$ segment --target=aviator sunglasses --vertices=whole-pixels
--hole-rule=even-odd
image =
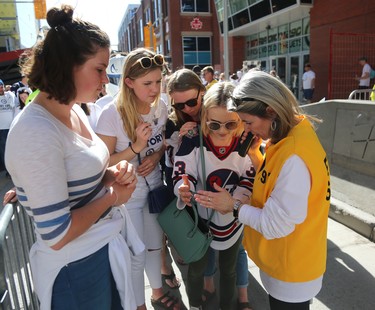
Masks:
[[[223,123],[215,121],[207,121],[206,123],[209,129],[213,131],[217,131],[218,130],[223,126],[228,130],[234,130],[238,127],[239,123],[239,121],[230,121]]]
[[[155,56],[151,57],[146,56],[139,59],[132,65],[132,67],[139,63],[143,69],[147,69],[151,68],[153,63],[158,66],[163,66],[165,63],[164,56],[160,54],[156,54]]]
[[[197,105],[200,92],[199,88],[198,90],[198,94],[197,94],[196,98],[190,99],[185,102],[179,103],[175,103],[171,106],[177,110],[182,111],[185,107],[186,104],[189,107],[195,107]]]

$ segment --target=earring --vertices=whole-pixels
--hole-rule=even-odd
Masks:
[[[273,120],[270,127],[271,131],[275,131],[277,126],[277,124],[275,120]]]

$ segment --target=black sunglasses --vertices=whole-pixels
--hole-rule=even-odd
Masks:
[[[179,103],[175,103],[171,106],[177,110],[181,111],[185,108],[185,104],[186,105],[190,107],[194,107],[198,104],[198,100],[200,92],[200,88],[196,97],[197,98],[190,99],[185,102]]]
[[[241,102],[246,102],[257,101],[256,99],[248,97],[240,98],[236,98],[232,96],[231,97],[231,104],[228,105],[228,111],[236,111],[238,107],[243,103]]]
[[[163,66],[165,63],[164,56],[160,54],[156,54],[155,56],[151,57],[146,56],[139,59],[132,65],[132,67],[139,63],[143,69],[148,69],[152,67],[153,63],[158,66]]]

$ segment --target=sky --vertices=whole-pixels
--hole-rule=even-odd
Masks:
[[[97,25],[109,35],[112,48],[117,50],[118,40],[118,29],[127,8],[128,4],[133,4],[140,3],[140,0],[46,0],[47,10],[53,7],[60,7],[62,3],[72,5],[74,9],[74,16],[91,22]]]

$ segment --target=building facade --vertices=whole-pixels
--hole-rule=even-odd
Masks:
[[[316,75],[316,86],[313,101],[318,101],[322,99],[341,99],[348,98],[349,94],[357,86],[354,77],[362,72],[358,64],[358,58],[364,55],[375,69],[375,40],[372,23],[375,12],[375,0],[363,0],[359,2],[346,0],[183,0],[143,0],[126,27],[119,32],[119,37],[126,31],[130,39],[122,47],[125,52],[141,46],[148,46],[168,57],[172,71],[184,67],[212,65],[218,71],[224,71],[224,61],[228,63],[230,73],[239,70],[247,71],[250,66],[257,66],[264,71],[276,70],[280,78],[293,92],[298,99],[302,100],[302,78],[305,63],[310,62]],[[144,31],[146,25],[150,25],[154,40],[147,40]],[[339,47],[334,38],[340,36],[345,38],[343,47]],[[224,60],[225,52],[223,42],[224,35],[228,43],[228,54]],[[228,32],[224,34],[224,20],[227,20]],[[224,11],[224,2],[229,6]]]
[[[195,65],[199,65],[203,67],[207,65],[212,65],[220,71],[222,63],[220,53],[220,37],[214,0],[143,0],[137,9],[128,10],[119,31],[119,50],[127,52],[138,47],[148,47],[153,49],[157,52],[165,55],[172,70],[184,67],[191,68]]]

